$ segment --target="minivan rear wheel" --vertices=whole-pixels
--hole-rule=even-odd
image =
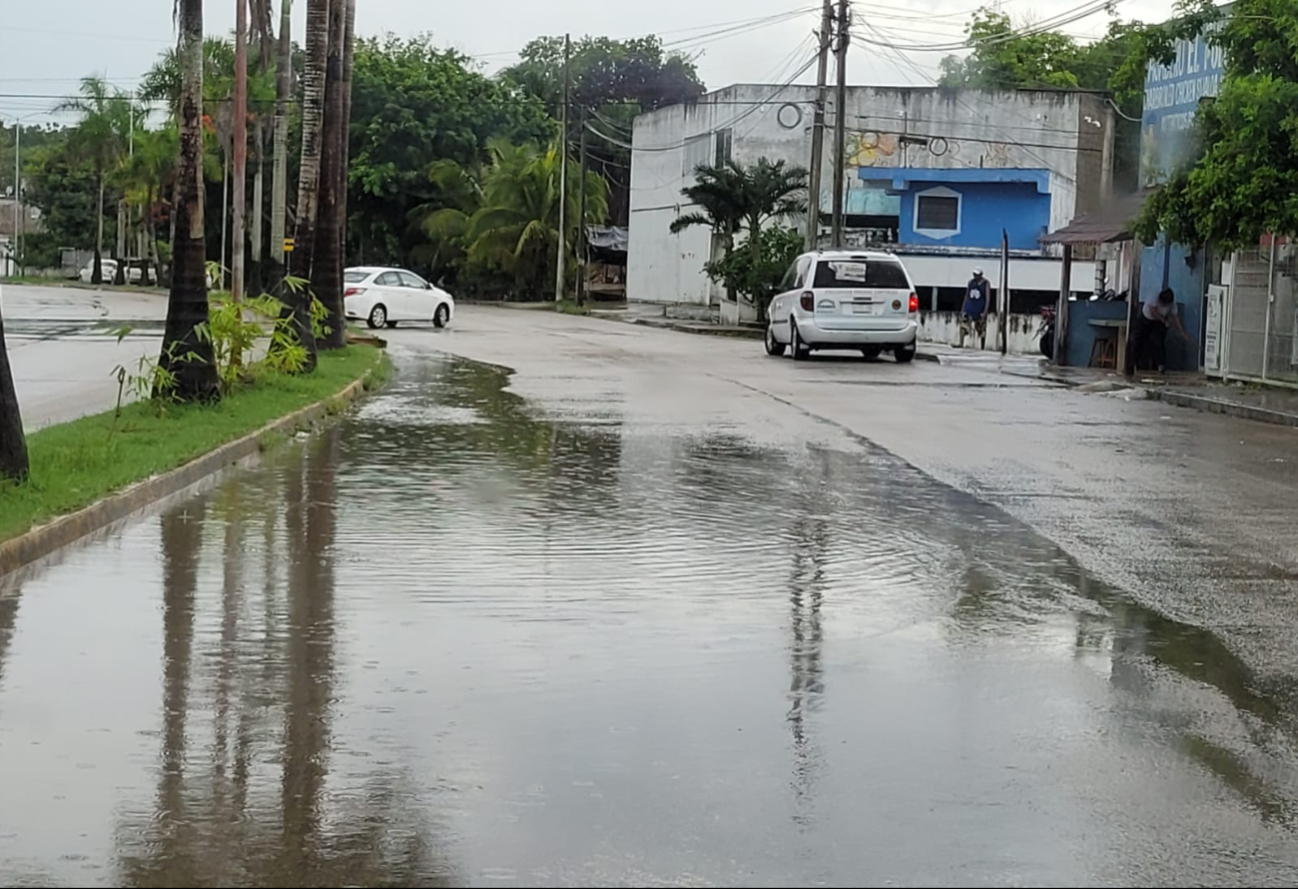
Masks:
[[[913,344],[908,346],[898,347],[894,350],[894,356],[897,363],[910,363],[915,358],[916,352],[916,346]]]
[[[877,359],[882,353],[882,347],[876,346],[869,346],[871,347],[866,347],[861,350],[864,357],[868,360]]]
[[[811,350],[804,343],[801,338],[796,325],[791,319],[790,322],[790,347],[794,361],[806,360],[809,356]]]
[[[777,357],[783,355],[786,347],[776,339],[772,325],[768,324],[765,337],[765,345],[766,355]]]

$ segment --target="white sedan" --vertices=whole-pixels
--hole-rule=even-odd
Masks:
[[[402,269],[386,267],[353,267],[344,271],[344,305],[346,318],[356,320],[364,320],[370,328],[395,327],[401,322],[430,322],[438,328],[445,328],[450,322],[454,313],[454,300],[450,294],[432,285],[414,273]]]
[[[101,264],[102,281],[106,284],[111,284],[115,282],[118,266],[117,260],[103,257]],[[93,282],[94,262],[92,259],[86,266],[81,269],[78,275],[80,282],[88,284]],[[140,268],[129,265],[125,273],[129,284],[139,284],[142,279],[142,273]]]

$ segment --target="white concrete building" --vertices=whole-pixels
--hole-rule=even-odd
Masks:
[[[1010,276],[1011,291],[1057,289],[1060,262],[1041,248],[1038,239],[1098,205],[1111,188],[1114,118],[1105,95],[1081,91],[1031,90],[992,92],[930,88],[852,87],[848,89],[847,169],[841,182],[834,183],[832,129],[826,132],[820,232],[826,234],[833,187],[844,189],[849,246],[887,242],[906,259],[927,307],[936,306],[947,288],[961,289],[975,263],[995,276],[1003,228],[1009,234],[1014,261]],[[746,164],[763,157],[805,167],[809,165],[814,87],[746,84],[719,89],[693,102],[642,115],[634,123],[629,234],[628,299],[638,301],[715,306],[724,302],[724,292],[706,277],[703,267],[718,249],[708,228],[693,227],[673,236],[669,223],[692,208],[682,194],[698,165],[732,158]],[[1092,262],[1074,268],[1073,279],[1083,290],[1094,277]],[[826,124],[832,128],[835,115],[831,92]],[[743,307],[723,306],[723,318]],[[801,228],[806,220],[789,220]]]

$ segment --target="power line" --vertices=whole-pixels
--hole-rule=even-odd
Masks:
[[[884,40],[873,40],[862,37],[861,41],[872,45],[887,46],[910,52],[949,52],[981,46],[995,45],[1046,31],[1051,31],[1109,9],[1124,0],[1089,0],[1086,3],[1022,29],[978,39],[938,44],[894,44]]]
[[[754,104],[747,110],[727,121],[701,133],[694,134],[676,144],[660,146],[636,146],[613,137],[595,128],[587,121],[584,125],[590,132],[611,144],[618,145],[636,152],[659,152],[680,150],[689,142],[704,136],[710,136],[719,131],[730,128],[755,112],[760,108],[771,103],[799,77],[817,61],[814,54],[783,84],[763,100]]]

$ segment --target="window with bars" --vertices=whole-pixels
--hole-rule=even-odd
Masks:
[[[732,159],[733,139],[733,132],[731,128],[726,128],[716,132],[715,159],[715,166],[719,167]]]
[[[914,228],[916,232],[938,234],[959,232],[961,228],[961,197],[959,193],[947,188],[939,187],[917,194],[915,199]]]

